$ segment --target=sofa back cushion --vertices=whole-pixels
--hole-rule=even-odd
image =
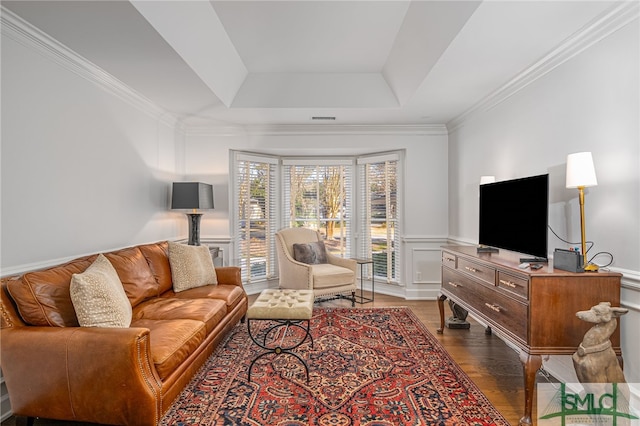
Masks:
[[[158,296],[172,289],[172,281],[171,270],[168,255],[168,241],[163,242],[147,244],[139,246],[139,248],[146,259],[151,270],[158,284]]]
[[[18,280],[12,280],[8,282],[7,287],[11,296],[15,302],[22,318],[27,324],[38,326],[45,326],[70,327],[79,325],[70,295],[70,282],[73,274],[83,272],[90,266],[97,256],[93,255],[73,260],[71,262],[44,270],[26,273]]]
[[[132,247],[104,254],[116,270],[126,294],[130,302],[132,307],[134,307],[142,302],[158,295],[158,284],[150,267],[145,257],[139,247]]]
[[[7,289],[15,303],[24,322],[30,325],[39,326],[75,327],[79,325],[70,294],[70,286],[72,275],[84,272],[97,258],[96,254],[75,259],[67,263],[39,271],[25,273],[21,278],[7,280]],[[133,307],[146,300],[157,296],[172,289],[171,271],[168,256],[168,242],[156,243],[127,248],[104,254],[116,270],[121,281],[126,294]]]

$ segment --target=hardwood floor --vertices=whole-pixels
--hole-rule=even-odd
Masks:
[[[508,346],[495,335],[486,335],[482,326],[470,318],[471,330],[462,330],[446,329],[441,336],[436,331],[439,327],[439,314],[436,301],[409,301],[395,297],[377,294],[373,303],[356,304],[356,308],[400,306],[410,307],[416,315],[447,350],[453,358],[493,404],[512,425],[517,425],[523,413],[524,400],[523,383],[523,373],[518,353]],[[318,306],[350,307],[350,301],[342,299],[321,301]],[[59,422],[42,419],[36,419],[35,424],[59,425],[68,424],[82,425],[82,423]],[[12,417],[2,422],[2,426],[14,426],[16,420]],[[253,294],[250,298],[250,303],[258,296]],[[451,315],[448,307],[446,305],[446,315]],[[365,291],[365,297],[372,296]]]

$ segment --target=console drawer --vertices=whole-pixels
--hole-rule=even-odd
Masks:
[[[500,293],[495,289],[489,288],[460,273],[443,268],[442,283],[443,289],[455,299],[467,305],[488,320],[501,328],[510,332],[526,343],[526,331],[528,319],[528,306]]]
[[[456,267],[456,256],[450,253],[442,251],[442,264],[445,266],[455,269]]]
[[[451,294],[457,297],[462,301],[467,301],[468,298],[474,297],[477,287],[481,287],[481,285],[456,272],[447,268],[443,268],[442,273],[442,287]]]
[[[523,277],[512,275],[498,270],[498,287],[505,290],[511,294],[513,294],[523,298],[526,300],[528,299],[528,295],[529,281],[527,277]]]
[[[495,285],[496,270],[489,266],[476,263],[463,258],[458,258],[457,265],[456,269],[467,274],[469,274],[475,278],[487,283],[492,286],[496,286]]]

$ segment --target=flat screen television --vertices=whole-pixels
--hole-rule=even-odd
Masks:
[[[548,174],[540,175],[480,185],[479,212],[479,245],[493,248],[504,249],[532,256],[536,258],[547,259],[547,236],[549,201],[549,179]]]

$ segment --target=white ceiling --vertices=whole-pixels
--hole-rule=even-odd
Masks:
[[[231,124],[310,124],[312,116],[336,116],[335,124],[445,124],[457,118],[521,74],[582,29],[616,6],[616,1],[527,1],[395,0],[321,1],[305,0],[271,1],[144,0],[138,1],[47,1],[2,1],[2,5],[183,121],[188,126]]]

